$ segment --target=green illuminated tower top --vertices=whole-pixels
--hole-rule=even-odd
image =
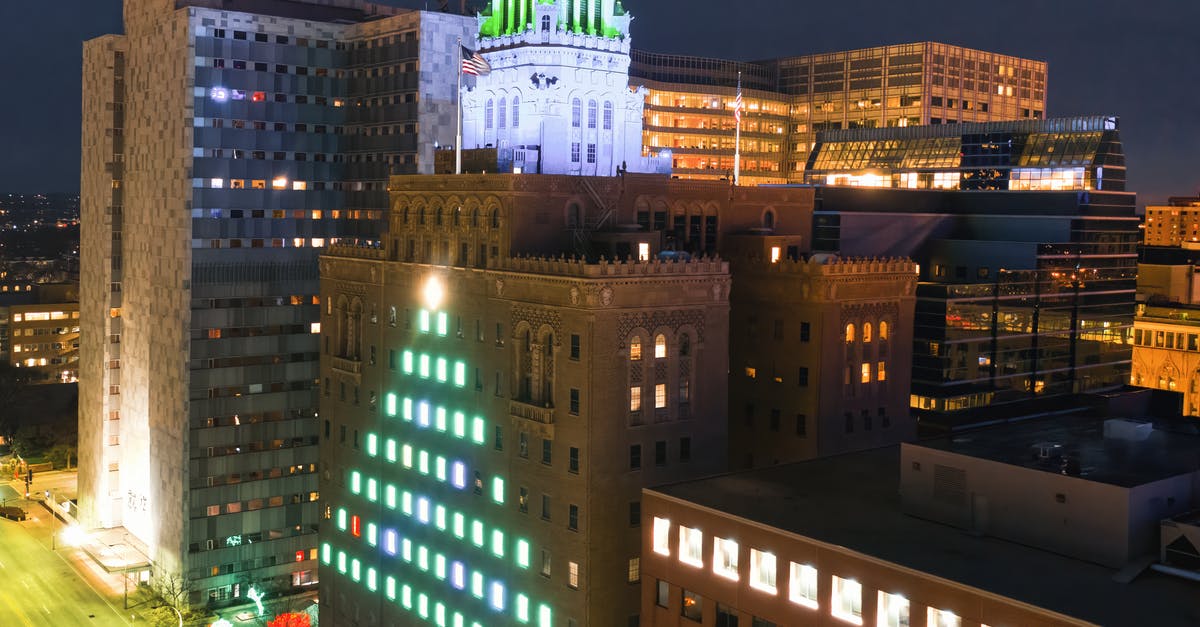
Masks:
[[[558,23],[550,25],[554,30],[613,39],[625,39],[628,35],[630,17],[625,11],[620,0],[491,0],[480,15],[479,39],[517,34],[530,30],[548,30],[545,20],[554,20]],[[554,7],[558,10],[546,11],[543,7]],[[538,15],[543,16],[540,24]]]

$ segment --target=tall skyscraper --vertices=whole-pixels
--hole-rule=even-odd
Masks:
[[[317,477],[317,254],[332,240],[376,238],[386,209],[386,177],[392,173],[432,172],[434,145],[453,142],[459,38],[475,36],[471,18],[381,7],[350,0],[125,0],[125,32],[85,43],[83,155],[83,336],[80,397],[80,504],[84,523],[95,528],[123,527],[150,562],[156,579],[179,577],[192,589],[191,602],[231,603],[251,585],[285,593],[316,581]]]

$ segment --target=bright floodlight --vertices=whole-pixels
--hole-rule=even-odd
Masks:
[[[437,310],[444,296],[444,290],[440,280],[435,276],[430,276],[426,281],[423,290],[423,297],[425,306],[431,311]]]
[[[79,547],[85,540],[87,535],[83,528],[77,525],[71,525],[62,532],[62,538],[64,543],[72,547]]]

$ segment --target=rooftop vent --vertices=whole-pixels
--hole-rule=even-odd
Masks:
[[[1144,421],[1127,419],[1111,419],[1104,422],[1104,437],[1108,439],[1134,442],[1147,440],[1154,429],[1152,423]]]

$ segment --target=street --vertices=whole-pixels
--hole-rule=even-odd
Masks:
[[[25,508],[31,517],[27,522],[17,522],[0,519],[0,617],[0,623],[9,626],[20,625],[26,627],[58,626],[69,627],[89,625],[120,627],[130,623],[106,603],[60,554],[50,551],[50,529],[57,531],[61,522],[53,518],[41,505],[22,500],[10,503]],[[17,496],[0,487],[0,497],[10,498]]]

